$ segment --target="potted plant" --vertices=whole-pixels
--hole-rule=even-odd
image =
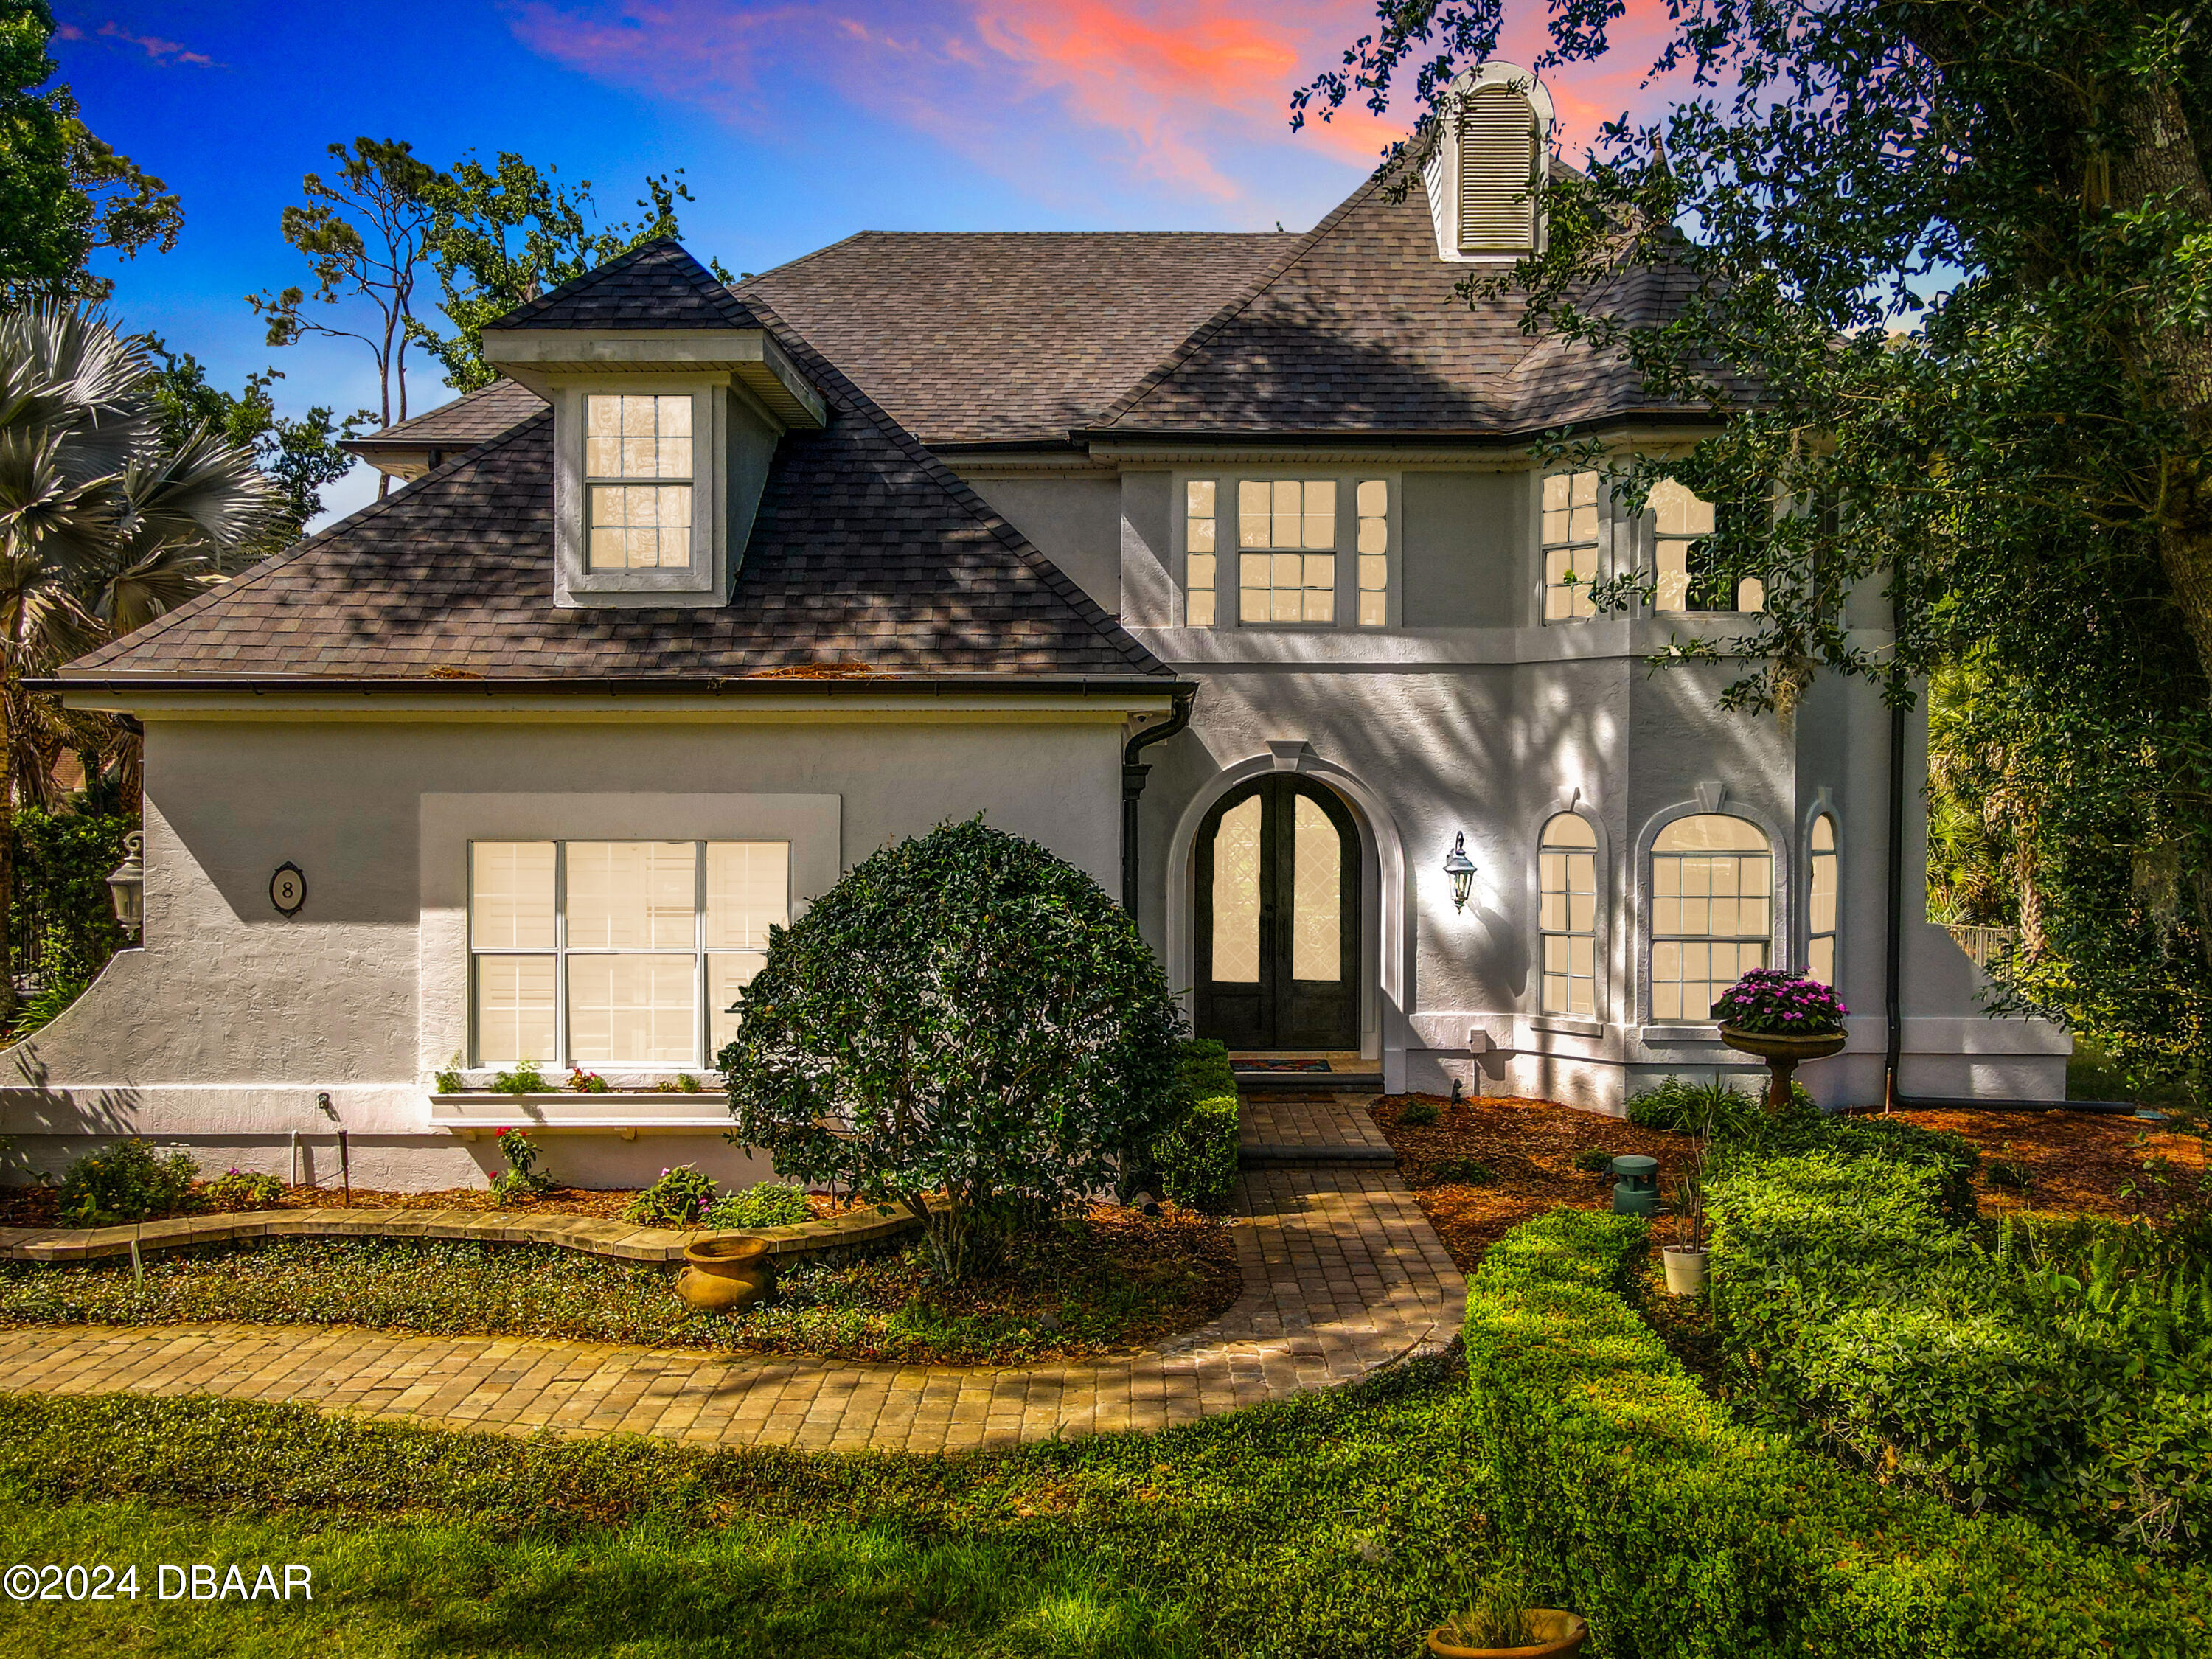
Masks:
[[[1847,1040],[1842,1021],[1849,1011],[1832,986],[1785,969],[1754,969],[1746,974],[1711,1006],[1711,1016],[1720,1023],[1720,1037],[1729,1047],[1766,1060],[1771,1076],[1768,1096],[1768,1109],[1778,1115],[1790,1107],[1790,1076],[1798,1063],[1840,1053]]]
[[[1544,1659],[1577,1652],[1588,1639],[1588,1625],[1579,1615],[1557,1609],[1531,1607],[1517,1583],[1509,1579],[1492,1579],[1468,1596],[1468,1609],[1428,1633],[1427,1648],[1438,1659]]]
[[[1705,1240],[1703,1183],[1697,1173],[1679,1177],[1674,1183],[1674,1218],[1675,1242],[1662,1247],[1662,1253],[1668,1292],[1677,1297],[1695,1295],[1703,1291],[1707,1282],[1708,1255]]]

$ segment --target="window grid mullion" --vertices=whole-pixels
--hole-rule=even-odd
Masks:
[[[554,884],[556,974],[555,978],[555,1066],[567,1065],[570,1045],[568,1023],[567,886],[568,842],[555,841]]]

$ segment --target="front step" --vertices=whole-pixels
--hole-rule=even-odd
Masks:
[[[1238,1148],[1239,1168],[1305,1166],[1340,1164],[1390,1165],[1396,1164],[1396,1153],[1388,1146],[1380,1147],[1351,1145],[1250,1145]]]
[[[1236,1083],[1240,1091],[1259,1091],[1319,1093],[1368,1091],[1380,1094],[1383,1084],[1381,1073],[1321,1072],[1246,1072],[1232,1068]]]

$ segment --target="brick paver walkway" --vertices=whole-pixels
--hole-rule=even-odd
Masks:
[[[117,1391],[311,1402],[329,1408],[523,1434],[544,1426],[574,1435],[639,1431],[704,1444],[949,1450],[1118,1429],[1149,1430],[1302,1391],[1349,1382],[1403,1358],[1444,1346],[1464,1317],[1464,1284],[1395,1173],[1384,1169],[1338,1166],[1248,1171],[1241,1179],[1235,1236],[1243,1270],[1243,1295],[1219,1321],[1156,1349],[1128,1358],[1002,1370],[897,1366],[515,1339],[425,1337],[353,1328],[241,1325],[22,1328],[0,1331],[0,1373],[9,1387],[74,1395]]]
[[[1266,1146],[1316,1148],[1333,1146],[1385,1151],[1389,1144],[1367,1109],[1370,1096],[1346,1092],[1281,1093],[1254,1090],[1243,1092],[1240,1100],[1240,1145],[1244,1147]]]

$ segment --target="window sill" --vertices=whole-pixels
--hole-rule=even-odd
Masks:
[[[1602,1037],[1607,1028],[1601,1021],[1563,1016],[1539,1014],[1529,1018],[1529,1026],[1534,1030],[1590,1038]]]
[[[1688,1043],[1720,1045],[1718,1024],[1708,1022],[1704,1024],[1645,1024],[1638,1032],[1639,1039],[1648,1045],[1669,1045]]]

